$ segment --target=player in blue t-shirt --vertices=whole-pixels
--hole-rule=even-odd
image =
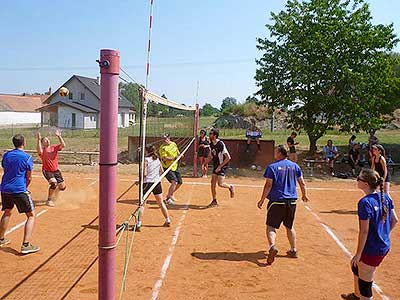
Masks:
[[[293,226],[296,208],[296,201],[298,197],[296,189],[297,182],[299,183],[302,193],[302,200],[306,202],[309,201],[307,194],[305,182],[303,178],[301,168],[296,164],[288,159],[288,153],[283,145],[279,145],[275,150],[275,157],[276,161],[270,164],[267,168],[264,175],[266,179],[261,198],[257,204],[259,209],[261,209],[266,198],[269,200],[267,207],[267,218],[266,222],[267,228],[267,236],[270,247],[268,253],[267,263],[272,264],[278,251],[275,245],[276,235],[276,231],[282,222],[286,228],[287,234],[291,249],[287,251],[287,255],[293,258],[297,258],[296,239],[296,234]]]
[[[390,232],[399,221],[394,209],[393,203],[389,196],[383,192],[383,179],[376,171],[369,169],[363,169],[357,179],[358,188],[366,194],[358,203],[359,230],[357,250],[351,261],[351,265],[354,276],[354,280],[355,292],[348,294],[342,294],[341,297],[347,300],[368,299],[372,299],[372,288],[375,272],[377,268],[390,250]],[[378,187],[380,187],[380,193],[376,192]]]
[[[27,220],[25,224],[24,237],[20,252],[23,254],[33,253],[39,251],[39,247],[33,245],[29,242],[31,238],[35,220],[34,205],[30,195],[27,189],[31,181],[31,174],[33,167],[33,162],[32,157],[23,151],[25,146],[25,137],[17,133],[12,139],[15,149],[7,152],[3,155],[2,164],[4,172],[0,188],[1,192],[2,206],[2,211],[4,211],[0,224],[0,248],[10,243],[10,240],[6,239],[5,235],[14,205],[17,207],[19,213],[25,213],[27,217]]]

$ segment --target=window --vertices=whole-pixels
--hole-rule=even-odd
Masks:
[[[85,93],[81,93],[80,96],[80,100],[85,100]]]
[[[90,121],[93,122],[97,121],[96,120],[94,115],[91,115],[90,117]]]
[[[69,99],[72,100],[73,100],[73,94],[71,91],[69,94]]]

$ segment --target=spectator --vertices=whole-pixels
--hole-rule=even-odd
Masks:
[[[372,146],[377,145],[379,143],[379,139],[375,136],[376,130],[372,128],[371,128],[369,132],[370,135],[368,139],[368,151],[369,157],[368,157],[370,165],[372,164],[373,153]]]
[[[289,160],[294,161],[292,162],[297,162],[298,157],[297,156],[295,144],[296,145],[300,144],[294,140],[297,136],[297,133],[293,131],[289,137],[287,139],[287,144],[289,151],[289,157],[288,155]]]
[[[256,126],[256,122],[255,119],[252,119],[251,123],[252,123],[251,127],[249,127],[246,131],[247,143],[246,152],[250,151],[249,150],[250,145],[252,141],[256,141],[258,150],[260,153],[261,149],[260,142],[260,138],[262,137],[262,133],[260,129]]]
[[[329,162],[330,172],[333,177],[334,175],[334,163],[338,157],[339,155],[337,148],[333,145],[333,141],[329,139],[327,142],[327,146],[326,144],[323,148],[323,156],[326,161]]]
[[[350,138],[348,143],[349,149],[350,150],[352,149],[354,144],[357,144],[356,140],[355,142],[356,136],[354,135],[353,134]]]
[[[353,176],[357,175],[356,174],[355,172],[355,168],[358,164],[358,166],[363,167],[363,164],[360,159],[361,157],[360,153],[358,149],[358,145],[356,142],[349,151],[348,155],[349,157],[349,163],[352,169]]]

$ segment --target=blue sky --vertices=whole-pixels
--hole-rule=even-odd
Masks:
[[[112,48],[121,50],[121,65],[139,82],[145,82],[145,68],[149,5],[149,0],[83,1],[59,0],[17,0],[3,1],[0,13],[0,44],[2,49],[0,65],[0,93],[45,92],[49,86],[56,89],[73,74],[94,77],[98,76],[98,69],[95,62],[101,48]],[[164,93],[170,98],[182,103],[191,104],[195,101],[197,81],[199,81],[199,101],[201,105],[207,102],[219,107],[223,98],[231,96],[241,101],[256,91],[254,77],[256,66],[254,60],[260,55],[256,49],[256,37],[265,37],[267,33],[264,26],[269,20],[270,12],[277,12],[284,9],[285,0],[204,0],[200,1],[168,0],[155,0],[151,61],[150,90],[160,94]],[[394,23],[396,33],[400,35],[400,0],[369,0],[375,23]],[[400,51],[399,45],[395,50]]]

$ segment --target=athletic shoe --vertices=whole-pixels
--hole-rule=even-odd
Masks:
[[[217,207],[218,205],[218,204],[217,200],[213,199],[215,200],[212,200],[210,204],[207,206],[208,208]]]
[[[3,247],[9,244],[10,244],[10,240],[5,238],[4,238],[0,240],[0,247]]]
[[[230,197],[233,198],[235,193],[235,190],[234,185],[230,185],[229,188],[230,193]]]
[[[55,205],[53,201],[52,200],[48,200],[46,203],[46,205],[50,207],[54,207]]]
[[[269,250],[268,256],[267,259],[267,264],[270,265],[273,263],[278,252],[278,251],[275,246],[272,246]]]
[[[132,231],[139,232],[141,231],[141,223],[137,223],[133,226],[132,227]]]
[[[354,293],[349,293],[351,294],[341,294],[341,298],[347,300],[359,300],[360,298],[361,297],[357,297]]]
[[[292,250],[289,250],[285,253],[289,256],[287,257],[294,258],[298,258],[298,256],[297,251],[290,249]]]
[[[171,225],[171,221],[165,221],[165,224],[164,222],[163,227],[170,227]]]
[[[40,247],[35,246],[30,243],[29,242],[27,246],[22,245],[21,248],[21,253],[24,254],[34,253],[39,251],[40,249]]]
[[[170,205],[175,205],[175,203],[173,199],[169,198],[165,200],[165,204]]]

